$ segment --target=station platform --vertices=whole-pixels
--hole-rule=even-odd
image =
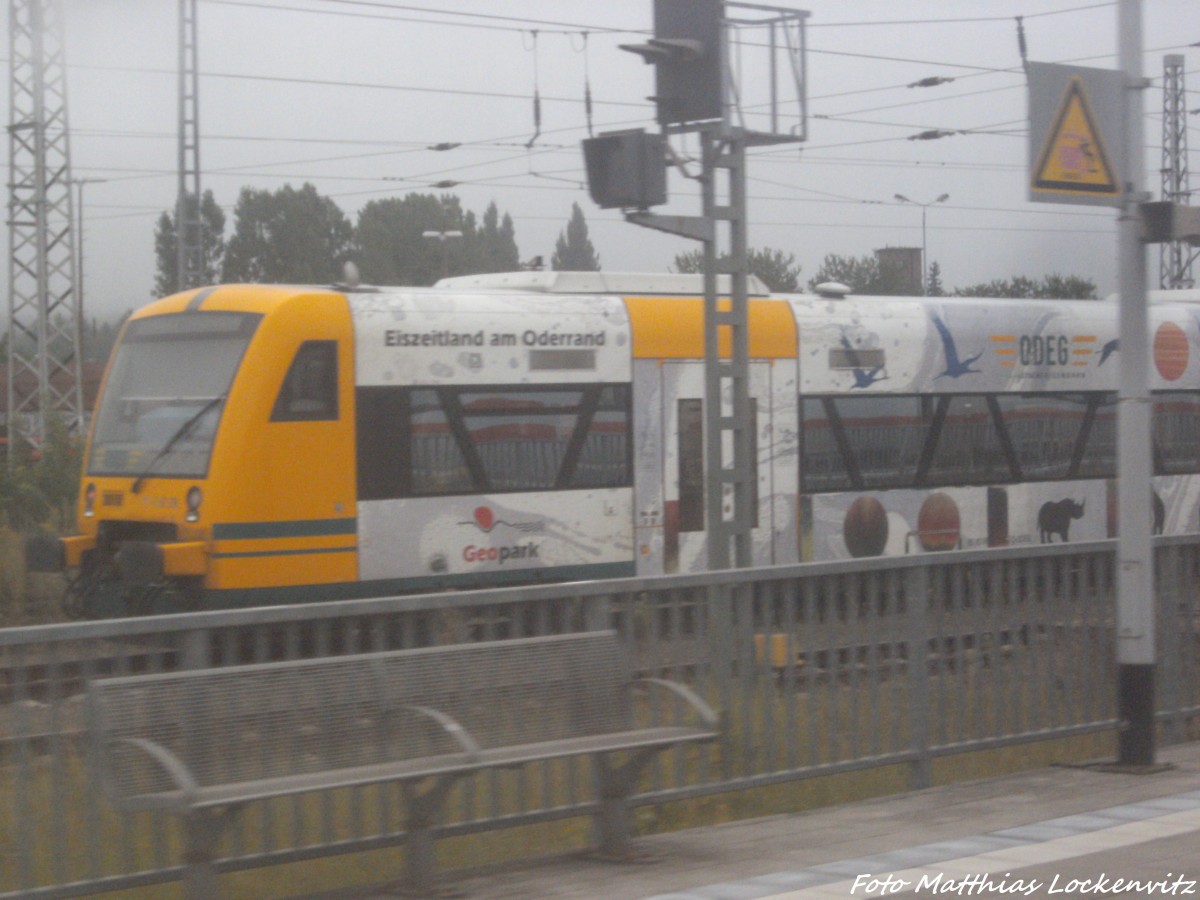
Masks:
[[[633,863],[612,863],[577,855],[479,874],[446,884],[453,894],[477,900],[534,900],[540,898],[627,898],[631,900],[826,900],[853,897],[1030,897],[1043,898],[1200,896],[1200,742],[1159,748],[1154,772],[1116,771],[1105,765],[1049,767],[1011,776],[968,782],[792,815],[782,815],[641,838],[636,843],[646,860]],[[382,888],[338,895],[361,900],[397,896]]]

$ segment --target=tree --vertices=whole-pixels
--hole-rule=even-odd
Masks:
[[[800,279],[801,267],[795,264],[794,254],[786,254],[781,250],[769,248],[750,248],[747,252],[748,271],[763,281],[769,291],[776,292],[798,292],[800,288]],[[703,272],[704,255],[700,249],[676,255],[674,262],[675,272],[697,274]],[[728,256],[722,256],[722,260],[726,260]]]
[[[945,296],[946,292],[942,283],[940,265],[935,261],[930,264],[927,276],[925,292],[927,296],[936,297],[940,297]]]
[[[71,434],[61,416],[48,412],[45,423],[45,439],[37,449],[21,441],[7,448],[14,456],[9,465],[0,465],[0,523],[18,531],[32,531],[48,523],[60,533],[72,523],[79,486],[82,458],[82,438]]]
[[[996,280],[956,289],[954,295],[965,297],[995,297],[1021,299],[1096,299],[1096,285],[1089,280],[1074,276],[1065,276],[1055,274],[1043,277],[1040,281],[1024,276],[1017,276],[1007,280]]]
[[[32,463],[22,460],[16,464],[0,466],[0,523],[16,531],[31,531],[44,521],[52,507],[32,482]],[[17,448],[9,447],[10,454],[18,452]]]
[[[45,438],[40,449],[40,459],[28,469],[28,481],[35,493],[44,502],[54,528],[61,532],[68,527],[73,519],[78,492],[82,467],[82,436],[75,436],[70,433],[64,420],[59,415],[46,415]]]
[[[202,241],[202,265],[201,282],[208,284],[215,283],[220,275],[225,248],[224,232],[226,221],[225,213],[215,201],[211,190],[206,190],[202,195],[200,215],[203,228]],[[178,291],[178,261],[176,211],[164,211],[159,217],[155,231],[156,272],[153,292],[154,296],[164,296]],[[189,202],[195,202],[189,194]]]
[[[558,271],[597,271],[601,269],[599,259],[589,238],[587,226],[581,209],[578,203],[573,203],[571,217],[564,232],[560,232],[551,261],[552,269]]]
[[[515,238],[515,230],[511,216],[507,213],[500,217],[495,202],[491,202],[484,214],[482,228],[479,237],[479,257],[473,264],[472,272],[503,272],[516,271],[520,266],[519,250]]]
[[[1042,283],[1043,297],[1047,298],[1070,299],[1098,299],[1096,284],[1090,280],[1077,276],[1064,276],[1056,273],[1044,277]]]
[[[402,198],[392,197],[371,201],[359,211],[355,233],[355,260],[363,281],[372,284],[407,285],[431,285],[445,272],[457,274],[466,238],[461,210],[456,197],[411,193]],[[445,242],[436,242],[423,236],[426,231],[464,231],[463,238],[447,238]]]
[[[900,265],[881,264],[877,256],[865,256],[858,258],[830,254],[825,257],[819,270],[809,282],[809,288],[813,290],[821,283],[832,281],[847,285],[854,294],[903,296],[911,293],[911,283]]]
[[[235,209],[235,231],[226,246],[222,276],[226,282],[277,283],[328,283],[341,279],[343,264],[349,259],[354,229],[339,207],[330,199],[319,194],[313,185],[306,183],[298,190],[287,185],[275,192],[243,188]]]
[[[473,212],[463,210],[457,196],[411,193],[402,198],[388,198],[369,202],[359,213],[354,244],[354,256],[364,282],[381,284],[430,285],[443,276],[514,270],[520,265],[511,216],[505,214],[502,219],[494,202],[485,211],[481,229]],[[442,232],[461,231],[461,237],[449,237],[441,241],[423,236],[428,231]]]
[[[132,311],[127,311],[115,321],[98,322],[95,318],[92,318],[82,337],[82,345],[83,359],[103,361],[109,358],[125,321],[130,317]]]

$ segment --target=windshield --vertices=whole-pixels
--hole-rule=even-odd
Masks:
[[[206,474],[210,454],[224,404],[218,401],[227,394],[260,315],[222,312],[196,312],[152,317],[131,322],[117,348],[97,416],[87,470],[90,475],[141,475],[151,464],[154,477],[201,477]]]

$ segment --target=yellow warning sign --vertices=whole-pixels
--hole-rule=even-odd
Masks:
[[[1116,197],[1120,192],[1119,183],[1102,141],[1084,91],[1081,77],[1072,78],[1033,171],[1032,192]]]

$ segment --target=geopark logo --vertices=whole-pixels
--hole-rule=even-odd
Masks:
[[[534,541],[527,541],[503,546],[479,546],[471,543],[463,547],[462,556],[464,561],[472,563],[494,563],[502,566],[511,561],[522,561],[539,560],[540,545]],[[538,520],[518,522],[512,522],[497,518],[492,509],[487,506],[479,506],[474,510],[472,520],[458,523],[471,526],[486,534],[490,534],[497,528],[503,526],[528,534],[544,532],[544,522]]]

